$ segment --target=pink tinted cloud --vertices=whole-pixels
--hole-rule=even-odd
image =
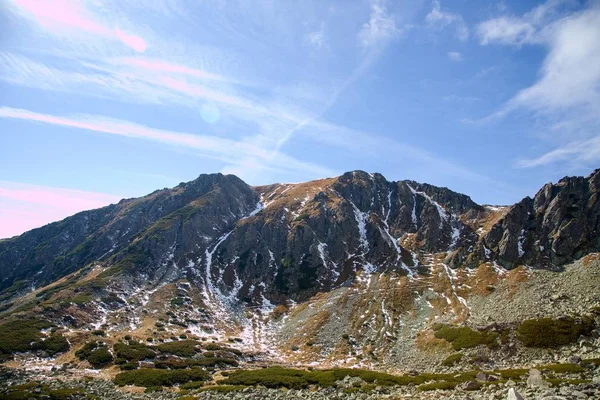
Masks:
[[[82,3],[76,0],[56,0],[52,1],[42,0],[13,0],[14,4],[34,17],[38,23],[46,28],[53,28],[59,26],[66,26],[101,35],[106,35],[110,33],[110,30],[93,20]]]
[[[136,51],[141,53],[145,52],[147,46],[144,40],[140,37],[135,35],[131,35],[124,32],[118,28],[115,28],[114,32],[117,37],[125,44]]]
[[[118,62],[117,63],[156,72],[167,72],[191,76],[196,78],[223,81],[229,81],[229,79],[217,74],[198,69],[192,68],[182,65],[174,64],[160,60],[139,58],[122,58],[115,61]]]
[[[102,207],[119,201],[121,197],[107,194],[69,189],[32,185],[12,182],[0,181],[0,238],[8,237],[20,234],[30,229],[44,225],[64,218],[80,211]]]
[[[146,43],[141,37],[127,33],[118,27],[112,29],[105,24],[100,23],[80,0],[12,0],[15,5],[35,19],[39,25],[52,32],[66,28],[70,28],[121,41],[122,43],[138,52],[144,52],[147,47]]]

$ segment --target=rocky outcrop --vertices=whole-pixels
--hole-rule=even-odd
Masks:
[[[480,243],[492,252],[491,258],[497,260],[499,264],[510,269],[519,264],[542,268],[551,268],[559,266],[600,248],[600,203],[598,198],[600,190],[600,170],[597,170],[587,178],[579,177],[565,177],[556,184],[548,183],[532,198],[526,198],[510,208],[506,216],[495,225]]]

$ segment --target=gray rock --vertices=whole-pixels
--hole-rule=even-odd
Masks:
[[[541,371],[540,371],[536,369],[530,369],[529,374],[527,381],[527,386],[531,388],[548,388],[549,384],[543,380],[542,376]]]
[[[478,381],[474,380],[470,381],[464,382],[457,386],[458,388],[459,389],[469,391],[478,390],[480,389],[482,385]]]
[[[508,389],[507,400],[524,400],[523,396],[513,388]]]

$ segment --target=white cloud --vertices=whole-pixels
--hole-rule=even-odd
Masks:
[[[512,17],[511,22],[500,29],[496,29],[499,25],[499,19],[484,22],[479,29],[482,45],[495,43],[509,45],[537,44],[547,47],[548,51],[541,68],[536,82],[515,94],[499,111],[484,119],[484,121],[503,117],[512,112],[523,110],[531,112],[543,131],[548,132],[541,137],[554,145],[555,149],[540,156],[519,161],[516,165],[520,167],[534,167],[561,162],[573,165],[587,165],[597,163],[600,143],[600,65],[600,6],[596,4],[577,13],[559,13],[560,6],[568,3],[557,1],[548,1],[527,13],[522,17]]]
[[[460,14],[442,10],[439,0],[434,0],[433,3],[432,10],[426,15],[425,20],[428,27],[437,31],[441,31],[450,28],[454,29],[456,37],[463,42],[469,38],[469,30],[463,18]]]
[[[448,52],[447,55],[450,60],[455,62],[459,62],[463,60],[463,57],[461,53],[460,52],[452,51],[450,52]]]
[[[536,28],[530,23],[519,18],[509,17],[501,17],[486,21],[480,24],[477,29],[481,44],[499,43],[504,44],[521,44],[531,42],[536,32]]]
[[[548,152],[536,158],[517,161],[517,166],[525,168],[542,166],[562,162],[567,162],[568,164],[591,165],[597,166],[600,161],[600,136],[583,141],[573,142]]]
[[[513,45],[519,46],[525,44],[538,44],[548,40],[548,35],[552,35],[550,23],[565,16],[560,12],[567,8],[574,2],[570,0],[550,0],[537,6],[522,16],[501,16],[485,21],[478,25],[477,29],[477,33],[480,39],[480,43],[484,45],[495,43]]]
[[[324,24],[321,24],[321,26],[319,30],[307,33],[306,38],[309,44],[311,44],[314,48],[319,49],[321,49],[328,46],[325,37],[324,28]]]
[[[596,8],[562,19],[553,25],[553,33],[547,44],[551,50],[545,59],[540,74],[540,79],[533,85],[519,92],[509,103],[513,106],[526,106],[536,110],[545,110],[566,109],[578,106],[595,107],[600,106],[600,94],[599,90],[600,78],[600,29],[600,9]]]
[[[358,34],[359,45],[365,50],[384,45],[390,40],[400,33],[400,29],[397,28],[393,15],[388,14],[384,0],[371,0],[371,14],[368,22],[364,23]]]

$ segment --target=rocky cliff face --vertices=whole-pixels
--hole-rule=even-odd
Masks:
[[[447,189],[410,181],[389,182],[381,175],[355,171],[338,177],[298,184],[278,184],[261,187],[250,187],[235,176],[203,175],[196,180],[137,199],[129,199],[101,209],[80,213],[64,220],[0,242],[0,289],[5,299],[57,280],[92,263],[108,268],[102,274],[103,283],[126,282],[137,285],[151,283],[156,285],[186,279],[202,290],[207,298],[215,296],[222,301],[244,301],[249,304],[278,303],[288,300],[303,301],[314,295],[352,282],[360,271],[366,273],[391,271],[411,277],[425,274],[433,256],[453,268],[491,263],[509,269],[522,265],[551,269],[600,249],[600,204],[598,200],[600,173],[598,169],[589,178],[569,177],[543,187],[533,198],[526,198],[511,207],[480,206],[466,196]]]

